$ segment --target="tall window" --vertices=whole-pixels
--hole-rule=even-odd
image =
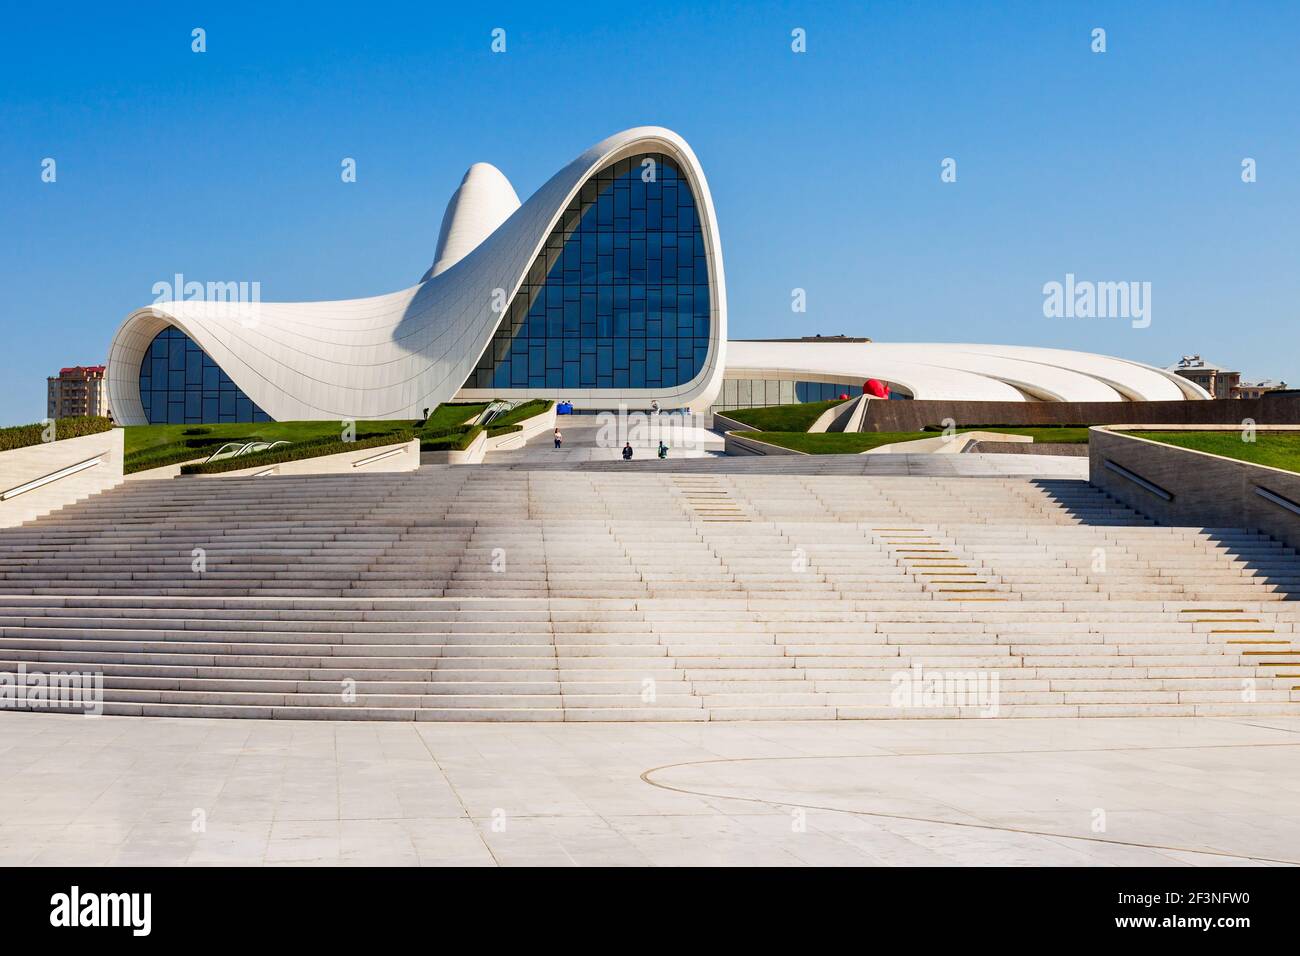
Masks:
[[[710,332],[710,290],[704,242],[695,198],[677,163],[663,154],[647,153],[623,159],[601,170],[583,185],[543,247],[465,387],[484,389],[537,388],[555,389],[620,388],[659,389],[685,384],[697,375],[706,362]]]
[[[271,421],[270,417],[256,405],[202,349],[180,330],[169,326],[153,339],[140,366],[140,393],[145,414],[150,424],[237,423]]]

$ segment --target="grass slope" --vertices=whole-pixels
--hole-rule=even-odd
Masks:
[[[1129,435],[1180,447],[1300,473],[1300,431],[1278,432],[1257,431],[1253,442],[1243,441],[1241,431],[1125,431]]]
[[[211,424],[127,426],[124,430],[124,472],[129,473],[207,457],[227,442],[260,440],[270,442],[282,440],[298,443],[340,440],[342,433],[341,421],[315,421]],[[412,423],[406,420],[356,422],[356,437],[358,441],[409,430]]]
[[[478,403],[454,404],[447,403],[441,404],[430,414],[423,430],[433,432],[440,431],[462,425],[481,414],[487,407],[489,403]]]
[[[839,400],[740,409],[723,412],[726,417],[745,423],[760,431],[788,433],[793,432],[806,432],[826,410],[843,403]]]

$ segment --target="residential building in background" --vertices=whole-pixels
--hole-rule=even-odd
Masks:
[[[51,420],[79,416],[104,416],[108,414],[108,404],[105,374],[105,365],[67,367],[61,368],[58,375],[47,378],[47,415]]]
[[[1177,364],[1170,366],[1168,370],[1199,385],[1214,398],[1221,399],[1235,397],[1232,393],[1234,388],[1240,383],[1241,373],[1223,368],[1205,360],[1199,355],[1184,355]]]
[[[1270,380],[1251,383],[1243,382],[1233,387],[1232,398],[1253,399],[1263,397],[1264,393],[1288,390],[1287,382]]]
[[[1262,397],[1263,393],[1284,390],[1288,387],[1285,382],[1268,379],[1255,382],[1241,382],[1241,372],[1226,369],[1205,360],[1199,355],[1184,355],[1178,362],[1167,370],[1197,384],[1216,399],[1252,399]]]

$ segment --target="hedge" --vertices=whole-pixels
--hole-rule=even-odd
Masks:
[[[196,463],[182,466],[181,473],[188,475],[204,475],[255,467],[272,465],[305,459],[349,452],[373,447],[403,443],[412,440],[413,434],[408,430],[400,430],[395,432],[372,436],[350,442],[335,438],[326,438],[303,441],[273,449],[207,463]]]
[[[467,449],[484,429],[478,425],[468,427],[458,433],[442,437],[427,438],[422,435],[420,448],[422,452],[429,451],[463,451]]]
[[[126,456],[124,463],[124,473],[128,474],[172,464],[189,462],[196,458],[210,455],[223,445],[231,442],[244,443],[258,439],[247,437],[233,437],[229,438],[193,438],[154,447]]]
[[[101,433],[113,429],[112,419],[102,416],[80,416],[54,420],[56,441]],[[46,425],[40,423],[0,428],[0,452],[42,444]]]

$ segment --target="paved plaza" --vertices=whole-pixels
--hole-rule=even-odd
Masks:
[[[601,724],[393,723],[86,717],[14,712],[0,714],[0,743],[8,776],[0,795],[0,861],[6,864],[123,865],[951,865],[1218,866],[1300,864],[1300,718],[1180,718],[931,720]]]

